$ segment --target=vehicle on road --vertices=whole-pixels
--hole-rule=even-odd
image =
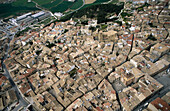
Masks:
[[[149,103],[148,102],[144,104],[144,107],[147,107]]]

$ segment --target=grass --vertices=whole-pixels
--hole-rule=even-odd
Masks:
[[[39,10],[34,6],[36,5],[32,2],[28,3],[28,0],[16,0],[16,1],[9,4],[0,4],[0,18],[4,18],[10,16],[18,16],[31,11],[34,11]],[[83,2],[83,0],[76,0],[76,2],[70,2],[63,0],[32,0],[34,1],[40,5],[40,6],[45,8],[48,9],[54,13],[55,12],[63,12],[63,13],[67,10],[69,9],[74,10],[75,10],[82,6]],[[85,5],[83,8],[85,8],[89,6],[99,4],[104,2],[108,2],[110,0],[96,0],[94,3]],[[118,0],[114,0],[112,1],[116,1]]]
[[[109,0],[97,0],[93,3],[101,3],[111,1]]]
[[[63,0],[48,0],[44,1],[40,0],[34,0],[35,2],[39,4],[39,5],[52,11],[52,12],[56,12],[54,11],[59,12],[63,12],[68,9],[70,8],[70,9],[74,10],[80,7],[81,5],[82,7],[83,1],[81,0],[77,0],[74,2],[70,2]]]
[[[83,5],[83,1],[81,0],[77,0],[72,6],[70,9],[74,10],[77,9]]]
[[[52,2],[53,1],[55,0],[32,0],[34,1],[40,5],[48,4]],[[61,0],[56,0],[59,1]]]
[[[35,6],[36,5],[32,3],[28,3],[27,0],[18,0],[20,1],[16,1],[10,4],[0,4],[0,18],[4,18],[10,16],[17,16],[28,12],[38,10]]]
[[[71,8],[74,3],[75,2],[73,2],[64,1],[56,7],[54,7],[50,9],[53,13],[56,12],[63,12],[70,8],[70,6]]]
[[[83,2],[82,0],[76,0],[76,2],[72,2],[64,1],[62,3],[62,0],[56,0],[59,2],[56,3],[56,1],[53,2],[53,3],[42,5],[43,7],[47,8],[51,7],[50,10],[51,11],[54,13],[55,12],[63,12],[67,10],[68,9],[76,10],[77,9],[81,6],[82,6]],[[101,3],[111,1],[109,0],[96,0],[94,3],[90,4],[88,4],[81,8],[85,8],[92,5],[100,4]],[[57,7],[54,7],[54,2],[55,3],[58,4],[56,5],[55,6]]]
[[[51,9],[51,8],[56,6],[63,2],[63,0],[55,0],[55,1],[51,3],[51,2],[46,4],[40,5],[43,7],[48,8],[46,9]]]
[[[35,4],[31,2],[29,3],[28,4],[28,0],[18,0],[16,1],[12,3],[11,2],[12,6],[17,7],[26,7],[35,8]]]

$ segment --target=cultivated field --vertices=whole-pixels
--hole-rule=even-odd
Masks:
[[[97,0],[93,3],[101,3],[111,1],[109,0]]]
[[[55,12],[63,12],[70,8],[71,8],[71,6],[75,3],[73,2],[63,1],[63,2],[54,7],[51,8],[50,11]]]
[[[15,16],[20,15],[24,13],[31,12],[29,11],[34,11],[38,10],[35,6],[35,4],[34,3],[30,3],[26,2],[29,0],[18,0],[9,4],[0,4],[0,18],[4,18],[10,16]]]
[[[85,4],[90,4],[95,2],[97,0],[85,0]]]
[[[55,12],[63,12],[69,9],[74,10],[78,8],[83,5],[83,0],[77,0],[74,2],[69,2],[65,0],[44,0],[46,1],[38,0],[33,0],[40,5],[40,6],[50,10],[50,11]]]
[[[40,5],[42,6],[42,5],[47,4],[54,3],[52,2],[58,1],[59,2],[63,0],[32,0],[34,1]]]
[[[33,2],[29,2],[28,4],[28,0],[16,0],[16,1],[9,4],[0,4],[0,18],[4,18],[10,16],[15,16],[23,14],[31,11],[35,11],[38,10]],[[75,10],[82,6],[83,4],[83,0],[77,0],[74,2],[69,2],[65,0],[32,0],[34,1],[39,5],[42,7],[47,9],[53,12],[53,13],[58,12],[62,12]],[[93,5],[94,5],[109,1],[110,0],[85,0],[85,4],[87,4],[82,8],[87,7]]]
[[[70,9],[74,10],[77,9],[83,5],[83,0],[77,0],[72,6]]]

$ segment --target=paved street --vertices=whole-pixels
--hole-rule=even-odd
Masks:
[[[19,101],[19,105],[12,110],[14,111],[18,111],[18,109],[19,109],[23,106],[27,106],[28,104],[25,99],[21,96],[20,92],[17,87],[9,73],[4,63],[2,61],[2,65],[5,73],[4,72],[4,76],[6,76],[10,82],[13,90],[15,90],[16,94],[17,97]],[[10,34],[7,28],[3,28],[5,29],[0,28],[0,30],[6,32],[7,33],[6,37],[10,38],[10,40],[12,40],[17,32],[13,33],[15,34]],[[6,50],[5,57],[4,55],[3,59],[4,61],[7,57],[8,55],[9,43],[8,46]],[[11,109],[6,109],[6,111],[10,110]],[[8,23],[7,25],[9,25]]]
[[[162,73],[155,75],[157,76],[154,76],[155,79],[163,85],[165,86],[160,90],[161,91],[157,93],[152,96],[141,103],[134,111],[138,111],[142,108],[143,108],[145,103],[149,103],[154,100],[158,97],[160,97],[160,98],[166,94],[166,93],[170,91],[170,81],[169,83],[170,79],[170,73],[168,74],[167,75],[166,71],[165,71],[161,72]]]
[[[3,62],[4,71],[5,69],[5,74],[3,74],[7,77],[11,84],[16,93],[16,95],[19,101],[19,105],[12,111],[16,111],[22,106],[27,106],[28,104],[25,100],[24,98],[23,100],[23,98],[20,93],[20,92],[17,87],[10,75],[4,63]]]
[[[3,53],[2,66],[4,70],[4,74],[8,79],[13,89],[16,93],[19,103],[12,109],[7,108],[2,110],[9,111],[17,111],[22,108],[26,108],[33,103],[33,98],[37,99],[34,107],[39,106],[37,110],[49,110],[58,109],[64,110],[78,108],[78,105],[83,106],[89,110],[93,107],[97,109],[105,110],[104,106],[108,107],[111,106],[109,110],[124,110],[122,109],[133,111],[141,111],[146,108],[149,103],[159,97],[163,97],[166,93],[170,91],[170,73],[166,70],[154,76],[150,76],[168,67],[169,63],[167,53],[169,51],[169,47],[160,38],[165,36],[160,34],[165,31],[158,17],[164,8],[159,9],[160,12],[155,11],[153,7],[148,8],[148,6],[143,8],[149,12],[153,8],[153,13],[148,13],[147,17],[145,13],[141,13],[142,11],[138,13],[141,9],[141,7],[134,7],[129,3],[127,3],[118,15],[118,19],[117,24],[108,23],[107,30],[99,28],[94,33],[83,25],[74,29],[76,22],[63,22],[60,24],[57,22],[45,27],[42,31],[33,30],[28,32],[26,36],[21,36],[11,43],[15,48],[11,54],[11,60],[18,61],[11,64],[9,64],[10,68],[7,68],[3,61],[9,57],[10,41],[14,39],[15,34],[19,31],[18,26],[15,31],[9,28],[14,25],[6,24],[0,28],[0,31],[6,32],[5,39],[9,38],[5,44],[4,53]],[[28,98],[24,96],[19,89],[24,89],[25,93],[32,89],[35,92],[36,96],[31,94]],[[156,23],[161,26],[156,28],[150,25],[154,23],[146,23],[146,21],[152,21],[152,18],[156,18]],[[83,1],[83,5],[68,14],[70,14],[82,8],[85,4],[84,0]],[[112,43],[105,41],[108,38],[112,38],[115,37],[117,42],[112,42],[115,40],[109,39]],[[4,104],[6,100],[4,95],[3,97],[3,105],[5,107],[10,104]],[[16,81],[20,78],[22,79],[26,77],[27,81]],[[33,1],[40,10],[47,10],[41,8],[37,3]],[[158,62],[153,62],[152,56],[155,57]],[[119,27],[118,22],[122,22],[123,26]],[[127,15],[129,19],[132,15],[132,20],[126,20]],[[134,12],[127,11],[133,7]],[[55,39],[62,41],[56,44]],[[15,76],[13,79],[13,75],[9,73],[13,71]],[[110,31],[109,27],[117,31]],[[26,45],[20,46],[26,41]],[[109,4],[112,0],[105,2]],[[166,36],[170,35],[167,31]],[[89,24],[94,21],[88,21]],[[21,47],[20,49],[16,49],[16,47]],[[165,56],[161,55],[165,52]],[[21,64],[19,68],[16,66]],[[26,83],[30,85],[22,85]],[[89,103],[86,107],[86,102]],[[111,82],[115,79],[114,83]],[[34,27],[32,25],[28,27]],[[23,30],[27,27],[23,27]],[[109,35],[113,32],[113,35]],[[19,82],[19,88],[17,82]],[[138,106],[135,109],[134,106]],[[21,77],[21,75],[26,75]]]

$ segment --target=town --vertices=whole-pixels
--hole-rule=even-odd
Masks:
[[[4,29],[14,33],[17,27],[0,29],[1,33],[1,49],[0,78],[0,110],[31,110],[54,111],[139,111],[169,111],[170,109],[169,102],[170,104],[170,51],[170,38],[169,34],[170,28],[169,22],[170,6],[170,2],[167,0],[162,0],[158,2],[157,0],[123,0],[124,4],[124,7],[118,16],[119,22],[110,22],[98,24],[96,19],[88,19],[88,25],[83,25],[80,20],[75,22],[74,18],[64,22],[54,22],[47,26],[43,27],[39,30],[29,30],[23,34],[16,36],[4,32]],[[43,12],[41,11],[34,15],[28,13],[15,19],[11,20],[12,23],[20,25],[21,21],[27,25],[38,20],[37,18],[41,15],[42,19],[52,15],[48,12]],[[0,21],[1,26],[8,27],[8,25]],[[106,27],[102,29],[101,25],[105,25]],[[4,38],[7,36],[12,36],[9,38]],[[25,20],[31,21],[30,23]]]

